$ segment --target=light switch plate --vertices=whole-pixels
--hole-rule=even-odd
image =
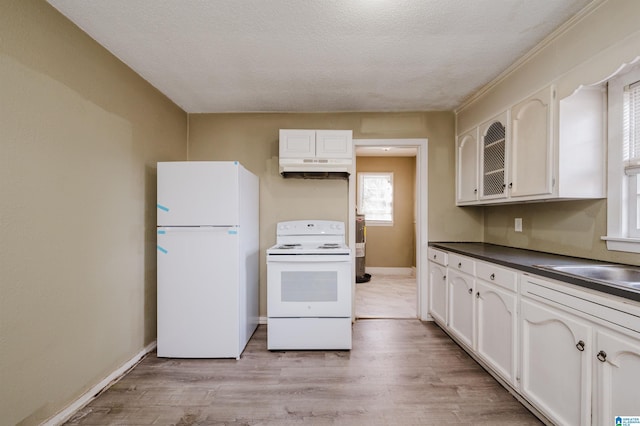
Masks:
[[[514,222],[515,232],[522,232],[522,218],[515,218],[515,224]]]

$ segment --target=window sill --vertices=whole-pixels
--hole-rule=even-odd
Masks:
[[[608,236],[604,236],[600,238],[605,241],[607,245],[607,249],[613,251],[618,251],[636,253],[640,253],[640,239],[634,238],[612,237]]]
[[[370,226],[376,227],[377,226],[389,226],[389,227],[393,226],[393,222],[383,221],[378,221],[366,220],[365,226],[369,227]]]

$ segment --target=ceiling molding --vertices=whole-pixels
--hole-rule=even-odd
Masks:
[[[454,114],[458,115],[473,104],[487,93],[500,84],[510,76],[521,68],[551,44],[570,30],[576,25],[609,0],[594,0],[579,12],[563,24],[505,70],[494,79],[488,83],[464,101],[461,105],[454,109]]]

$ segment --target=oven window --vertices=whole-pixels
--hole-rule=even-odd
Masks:
[[[281,301],[286,302],[336,302],[338,299],[338,275],[337,271],[283,271],[281,274]]]

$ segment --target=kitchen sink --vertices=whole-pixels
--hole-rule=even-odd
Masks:
[[[539,268],[556,271],[563,274],[592,280],[629,287],[640,290],[640,267],[636,267],[624,265],[613,265],[600,264],[596,265],[533,265]]]

